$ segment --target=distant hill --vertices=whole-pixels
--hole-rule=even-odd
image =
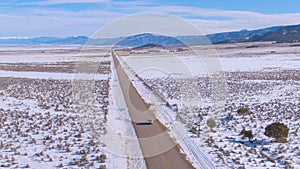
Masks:
[[[247,31],[244,35],[240,34],[240,37],[233,38],[231,37],[223,41],[216,42],[219,43],[227,43],[246,42],[259,42],[274,41],[278,43],[295,43],[300,42],[300,25],[293,25],[291,26],[284,26],[274,27],[263,29],[252,31]]]
[[[149,44],[148,44],[136,47],[132,48],[132,50],[137,50],[150,49],[157,48],[164,49],[165,47],[161,45],[151,43]]]
[[[270,32],[260,35],[253,36],[247,40],[246,41],[254,42],[259,41],[275,41],[278,43],[296,43],[300,42],[300,25],[296,25],[292,26],[289,26],[281,27],[275,31]]]
[[[214,44],[223,43],[228,43],[245,41],[250,38],[254,36],[260,36],[266,34],[266,33],[275,32],[282,27],[278,26],[277,27],[273,27],[262,29],[247,31],[249,30],[244,30],[233,32],[226,32],[222,33],[210,34],[206,36],[179,36],[178,39],[188,45],[192,45],[207,44],[210,40],[210,43]]]
[[[0,39],[0,44],[12,45],[13,44],[26,45],[30,45],[49,44],[57,45],[74,44],[85,44],[89,39],[88,37],[82,36],[77,36],[73,37],[60,38],[54,37],[45,37],[29,38],[23,39],[25,38],[14,38],[4,39]]]
[[[102,46],[113,46],[117,43],[123,39],[125,38],[121,37],[118,37],[116,38],[110,38],[94,39],[89,39],[88,44]]]
[[[156,35],[149,33],[145,33],[141,34],[130,36],[126,38],[125,38],[116,44],[116,46],[142,46],[148,44],[154,44],[164,46],[180,46],[184,45],[181,41],[173,37],[160,35]]]
[[[41,37],[24,39],[20,38],[6,38],[0,39],[0,45],[6,45],[15,44],[26,45],[49,44],[65,45],[74,44],[82,44],[82,45],[87,43],[92,45],[111,46],[128,46],[132,47],[141,46],[149,44],[155,44],[167,47],[168,46],[176,46],[193,45],[210,44],[208,43],[216,44],[225,43],[248,42],[259,42],[274,41],[278,43],[296,43],[300,42],[300,25],[293,25],[289,26],[279,26],[255,30],[244,30],[233,32],[226,32],[222,33],[210,34],[206,36],[181,36],[173,37],[153,34],[149,33],[145,33],[131,36],[127,37],[109,38],[95,39],[90,39],[84,36],[79,36],[62,38],[52,37]]]
[[[208,35],[208,37],[214,44],[216,43],[220,43],[240,41],[246,41],[250,39],[254,36],[261,36],[267,33],[274,32],[275,32],[281,28],[280,26],[277,26],[275,27],[266,28],[262,29],[254,30],[248,31],[250,30],[244,30],[236,32],[230,32],[220,33]]]

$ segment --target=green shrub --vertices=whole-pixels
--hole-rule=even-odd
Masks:
[[[241,108],[237,110],[237,114],[242,115],[244,117],[245,115],[249,115],[252,114],[252,113],[249,108]]]
[[[243,129],[240,133],[241,136],[242,134],[244,138],[248,138],[249,140],[253,139],[253,135],[252,130],[245,130],[245,128],[243,128]]]
[[[274,138],[277,140],[281,140],[287,138],[289,133],[289,129],[285,124],[278,122],[276,122],[271,124],[267,126],[266,125],[265,132],[264,134],[269,137]]]
[[[211,118],[207,120],[207,126],[210,127],[211,132],[215,126],[216,128],[216,121],[212,118]]]

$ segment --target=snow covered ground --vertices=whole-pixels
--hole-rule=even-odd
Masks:
[[[122,57],[132,71],[136,72],[145,83],[149,87],[159,96],[168,102],[170,107],[176,112],[172,117],[176,116],[176,120],[185,124],[185,130],[195,129],[190,133],[190,137],[195,141],[211,156],[218,167],[223,168],[237,168],[242,167],[249,168],[300,168],[300,152],[298,147],[300,147],[299,134],[300,109],[299,105],[300,97],[300,80],[299,76],[300,72],[300,54],[294,51],[296,49],[287,50],[288,48],[278,50],[274,48],[265,49],[248,49],[252,51],[244,55],[240,52],[236,52],[231,55],[226,53],[219,58],[226,81],[226,96],[224,110],[217,112],[211,112],[211,108],[213,100],[211,97],[211,82],[197,57],[185,55],[174,58],[174,56],[153,56],[130,56]],[[289,127],[289,135],[287,143],[278,143],[272,142],[273,138],[269,138],[264,135],[265,126],[278,121],[284,123]],[[251,142],[239,135],[243,127],[247,130],[252,130],[254,137]],[[216,118],[217,125],[213,132],[209,132],[206,122],[212,115]],[[243,107],[247,107],[251,110],[252,114],[243,118],[237,114],[237,110]],[[191,100],[187,100],[189,96],[193,96]],[[190,72],[186,73],[187,67]],[[275,50],[276,52],[265,52]],[[260,52],[252,52],[257,50]]]
[[[96,144],[93,132],[88,130],[82,123],[80,113],[84,113],[74,102],[71,94],[72,88],[72,82],[68,80],[39,79],[17,78],[6,78],[1,77],[0,95],[1,131],[1,138],[0,142],[1,150],[0,155],[1,167],[15,168],[19,168],[23,167],[28,168],[44,168],[69,167],[74,168],[87,166],[96,167],[104,166],[107,157],[102,149],[103,142]],[[105,98],[108,96],[108,80],[97,81],[97,85],[102,88],[107,90],[97,91],[98,95],[99,101],[94,104],[93,112],[94,116],[94,123],[97,123],[97,131],[102,133],[105,132],[105,115],[107,111],[107,103]],[[88,83],[82,81],[83,86]],[[101,162],[100,156],[103,158]]]
[[[178,110],[177,119],[186,124],[187,129],[196,128],[195,134],[190,135],[204,147],[211,146],[208,151],[212,154],[216,154],[215,159],[217,164],[221,165],[225,163],[229,168],[245,165],[249,168],[256,167],[263,167],[264,165],[261,161],[267,160],[258,154],[250,151],[248,146],[240,146],[250,142],[243,139],[239,134],[243,127],[254,132],[254,141],[267,143],[266,144],[255,147],[257,152],[262,151],[268,154],[273,158],[278,160],[276,167],[284,168],[285,161],[292,164],[296,169],[299,165],[299,157],[297,153],[299,144],[299,118],[300,83],[296,76],[299,72],[293,76],[279,78],[285,73],[281,72],[264,73],[260,72],[256,73],[230,72],[226,74],[227,84],[227,93],[225,110],[214,113],[218,124],[215,133],[206,135],[206,120],[211,116],[210,108],[212,100],[209,96],[209,81],[205,78],[197,78],[198,82],[202,84],[201,87],[195,90],[200,94],[198,105],[184,104],[185,99],[182,96],[182,86],[191,86],[189,82],[185,83],[169,79],[149,79],[144,81],[164,96],[169,102],[174,110]],[[290,129],[289,142],[285,144],[269,143],[272,139],[264,136],[264,128],[269,124],[277,121],[284,122]],[[235,112],[242,107],[249,107],[253,114],[244,119]],[[203,141],[209,142],[209,137],[212,137],[216,146],[204,143]],[[284,150],[278,150],[283,146],[285,147],[284,154],[278,153]],[[250,161],[239,160],[241,157],[252,160]],[[228,157],[228,152],[222,152],[225,150],[233,153]],[[248,153],[246,158],[238,153],[244,154]],[[271,167],[275,164],[266,164],[267,167]],[[231,114],[234,119],[229,119]],[[233,158],[239,158],[238,160]]]
[[[126,159],[116,159],[105,151],[105,143],[98,137],[107,133],[107,129],[109,98],[109,89],[110,67],[106,64],[111,60],[98,54],[102,61],[105,61],[105,66],[101,67],[106,74],[95,74],[71,73],[63,67],[72,66],[73,62],[77,61],[83,55],[77,54],[72,54],[73,47],[66,47],[64,53],[58,47],[44,48],[34,48],[30,47],[26,48],[27,54],[21,55],[23,48],[14,48],[6,47],[1,49],[0,60],[1,62],[0,71],[0,168],[103,168],[109,167],[122,168],[126,165]],[[83,57],[88,57],[89,61],[96,56],[95,53],[90,55],[85,53]],[[50,50],[61,51],[59,55],[48,51]],[[43,70],[43,66],[49,66],[51,63],[51,69]],[[95,86],[95,92],[90,92]],[[41,54],[41,50],[45,50],[43,54]]]
[[[149,79],[152,78],[158,78],[167,77],[171,75],[186,74],[196,76],[200,76],[207,75],[207,72],[205,68],[206,64],[201,62],[201,57],[193,55],[177,56],[161,56],[136,56],[124,57],[128,66],[138,73],[140,77]],[[250,57],[230,56],[232,57],[219,57],[219,61],[223,67],[219,69],[226,72],[247,71],[270,71],[274,70],[299,69],[300,61],[300,54],[292,54],[282,54],[254,55]]]
[[[60,167],[75,168],[145,168],[145,162],[140,158],[127,158],[137,157],[142,153],[135,148],[138,144],[129,118],[120,95],[116,80],[113,74],[114,69],[111,65],[111,60],[104,49],[94,49],[80,54],[78,46],[68,47],[6,47],[0,47],[0,168],[56,168]],[[218,46],[222,51],[220,59],[227,87],[226,94],[226,104],[223,111],[217,112],[210,112],[212,104],[211,92],[211,82],[201,62],[195,56],[187,55],[177,57],[155,56],[133,56],[121,57],[127,64],[129,69],[138,74],[148,87],[154,91],[141,91],[151,99],[153,93],[165,99],[169,104],[165,109],[166,114],[156,116],[167,126],[172,126],[177,121],[185,127],[181,128],[193,142],[182,140],[182,145],[195,144],[209,154],[216,166],[220,168],[300,168],[300,134],[299,130],[300,92],[300,55],[295,48],[280,48],[274,47],[261,49],[257,48],[245,49],[241,52],[225,45],[225,47]],[[275,143],[263,134],[265,126],[276,121],[284,122],[290,129],[288,143]],[[97,74],[88,75],[70,71],[78,60],[96,61],[103,64]],[[212,113],[216,116],[217,125],[213,132],[209,132],[206,126],[206,121]],[[253,131],[254,136],[253,143],[243,138],[239,134],[243,127]],[[241,107],[248,107],[254,113],[244,118],[236,114],[236,110]],[[185,152],[201,153],[192,150],[187,146],[181,146]],[[142,83],[135,82],[137,87],[141,88]],[[74,89],[74,80],[79,88]],[[83,107],[77,105],[78,98]],[[154,98],[154,103],[161,100]],[[90,98],[98,98],[93,100],[85,99]],[[81,76],[86,78],[80,81]],[[191,128],[196,129],[190,133]]]
[[[42,72],[34,72],[16,71],[1,71],[0,69],[0,77],[10,77],[21,78],[40,79],[63,79],[70,80],[77,79],[81,79],[83,78],[87,80],[103,80],[108,79],[109,75],[107,74],[84,74],[64,73],[60,73]]]
[[[48,46],[0,46],[0,63],[47,63],[68,62],[77,61],[84,58],[85,60],[89,59],[90,60],[94,60],[109,61],[111,58],[102,56],[107,56],[107,48],[92,48],[82,49],[81,46],[54,46],[50,45]]]

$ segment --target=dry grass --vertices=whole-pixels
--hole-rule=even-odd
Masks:
[[[15,78],[0,78],[0,98],[2,103],[6,103],[9,108],[0,108],[0,129],[1,133],[0,142],[1,149],[0,154],[0,162],[3,167],[9,167],[16,168],[23,167],[28,168],[42,166],[47,166],[51,168],[68,166],[87,167],[95,159],[97,155],[102,155],[101,148],[103,144],[99,143],[91,145],[91,140],[94,140],[95,130],[99,135],[104,133],[106,120],[108,101],[108,80],[94,81],[96,87],[95,96],[98,99],[94,101],[94,107],[89,109],[87,114],[91,114],[93,119],[89,121],[91,126],[97,124],[93,131],[89,130],[90,126],[84,124],[82,116],[82,106],[76,104],[72,93],[72,81],[64,80],[37,79]],[[87,89],[88,81],[80,81],[82,94]],[[94,162],[93,167],[99,167],[104,163]],[[29,164],[24,164],[25,160]]]
[[[160,79],[144,79],[145,83],[153,89],[162,97],[169,101],[169,105],[177,112],[177,120],[181,121],[193,129],[194,134],[190,135],[201,142],[203,142],[206,125],[206,121],[210,116],[211,113],[217,114],[217,123],[216,132],[211,134],[203,145],[209,147],[208,152],[213,155],[216,163],[222,165],[232,168],[236,168],[245,165],[253,167],[274,166],[278,168],[293,167],[300,158],[295,152],[299,151],[300,140],[299,129],[300,109],[299,105],[300,95],[300,85],[299,70],[285,70],[275,71],[267,72],[226,72],[225,75],[227,87],[224,110],[217,112],[211,112],[212,100],[211,95],[211,86],[210,79],[206,77],[199,77],[195,79],[176,79],[172,78]],[[264,134],[265,127],[269,124],[278,121],[285,123],[290,129],[288,140],[286,144],[273,143],[271,138],[266,137]],[[238,135],[243,128],[253,131],[254,138],[252,143]],[[194,92],[199,94],[197,98],[203,104],[194,105],[188,104],[184,105],[186,98],[195,96]],[[240,116],[236,111],[242,107],[248,107],[253,113],[244,117]],[[264,157],[260,154],[266,154]],[[172,101],[177,99],[177,102]]]

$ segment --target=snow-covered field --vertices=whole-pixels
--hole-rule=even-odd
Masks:
[[[91,56],[87,54],[72,53],[73,48],[63,47],[65,53],[53,54],[50,50],[60,51],[60,47],[34,48],[27,47],[25,51],[31,51],[23,55],[20,54],[24,48],[11,47],[1,48],[0,61],[1,61],[0,70],[0,168],[103,168],[120,165],[123,166],[121,162],[111,165],[115,162],[113,157],[104,150],[105,144],[99,137],[107,132],[106,126],[108,121],[109,97],[110,59],[100,54],[97,56],[101,58],[98,71],[92,74],[74,72],[75,64],[79,57],[84,57]],[[90,93],[92,83],[95,87],[95,92]],[[74,97],[74,91],[80,91]],[[96,52],[90,57],[96,57]],[[87,93],[93,95],[87,97]],[[81,105],[77,103],[83,103],[87,105]],[[41,54],[42,51],[46,52]]]
[[[193,55],[183,56],[161,56],[132,56],[124,57],[124,59],[129,66],[135,71],[137,72],[140,77],[148,79],[160,77],[160,78],[182,74],[187,75],[200,76],[207,75],[206,66],[215,66],[213,65],[207,65],[201,61],[201,57]],[[218,62],[223,66],[218,69],[226,72],[249,71],[268,71],[270,72],[274,70],[292,70],[299,69],[300,61],[299,56],[300,54],[270,54],[266,55],[256,55],[249,57],[243,57],[239,56],[233,57],[219,57]]]
[[[190,137],[200,145],[211,156],[218,167],[231,168],[237,168],[242,167],[249,168],[300,168],[300,133],[299,129],[300,123],[300,54],[296,52],[294,47],[276,48],[273,47],[269,49],[249,49],[244,56],[238,50],[234,53],[230,55],[231,48],[224,54],[220,53],[219,61],[222,65],[222,73],[224,74],[226,89],[224,92],[226,97],[224,109],[218,112],[211,112],[211,108],[213,100],[212,96],[211,79],[207,77],[207,73],[197,57],[185,55],[174,58],[174,56],[153,56],[129,56],[123,57],[129,68],[136,72],[141,79],[159,96],[168,101],[171,108],[176,112],[176,120],[183,122],[186,126],[185,130],[189,130],[193,128],[193,132],[190,133]],[[264,136],[265,127],[273,122],[278,121],[284,123],[289,127],[289,135],[287,139],[288,143],[278,143],[272,141],[274,139]],[[212,115],[216,118],[217,126],[214,131],[207,133],[208,129],[206,123],[207,119]],[[247,130],[252,130],[254,138],[250,141],[239,135],[243,128]],[[242,107],[246,107],[250,109],[253,114],[243,117],[238,115],[237,110]],[[275,52],[265,52],[267,51],[277,51]],[[252,52],[257,50],[261,52]],[[189,72],[186,73],[187,67]]]
[[[145,161],[141,158],[128,158],[142,155],[140,150],[136,148],[138,144],[122,97],[112,62],[105,49],[91,49],[87,52],[80,52],[79,46],[65,47],[55,47],[51,46],[37,47],[8,47],[0,47],[0,168],[141,168],[145,168]],[[183,140],[183,150],[187,153],[192,153],[191,148],[186,146],[192,143],[197,143],[220,168],[237,168],[241,167],[250,168],[300,168],[300,135],[299,131],[300,121],[300,55],[297,48],[282,48],[276,47],[264,48],[234,49],[229,45],[223,45],[216,48],[222,50],[220,58],[227,88],[224,92],[226,97],[224,110],[217,112],[210,112],[212,104],[211,80],[207,76],[206,70],[196,57],[189,55],[175,57],[165,56],[129,56],[120,58],[127,63],[128,69],[138,74],[137,79],[142,79],[147,86],[153,89],[153,93],[168,101],[168,113],[157,117],[168,127],[169,119],[175,120],[185,125],[183,129],[188,132],[188,137],[193,141]],[[276,121],[284,122],[290,129],[287,143],[275,143],[269,138],[264,135],[264,128],[269,124]],[[213,132],[207,132],[206,121],[212,113],[216,116],[217,126]],[[82,64],[78,66],[78,60],[88,61],[83,64],[98,62],[99,69],[81,70]],[[242,138],[239,134],[244,126],[246,130],[252,130],[254,135],[253,141]],[[243,118],[235,113],[239,107],[248,107],[253,113]],[[136,86],[140,88],[141,83],[136,82]],[[193,132],[188,131],[193,128]]]
[[[70,80],[33,79],[23,78],[6,78],[1,77],[0,95],[1,131],[1,163],[1,167],[18,168],[22,167],[29,168],[50,168],[68,166],[72,167],[89,166],[99,167],[105,164],[105,160],[100,162],[100,156],[106,156],[101,149],[102,144],[96,144],[91,131],[85,131],[85,127],[82,126],[80,113],[84,113],[80,109],[75,103],[71,93],[72,89],[72,84]],[[93,111],[95,115],[95,123],[97,122],[99,132],[105,132],[105,127],[107,110],[108,80],[100,80],[95,82],[102,90],[97,92],[99,102],[95,104]],[[85,81],[82,81],[83,85],[90,84]]]

